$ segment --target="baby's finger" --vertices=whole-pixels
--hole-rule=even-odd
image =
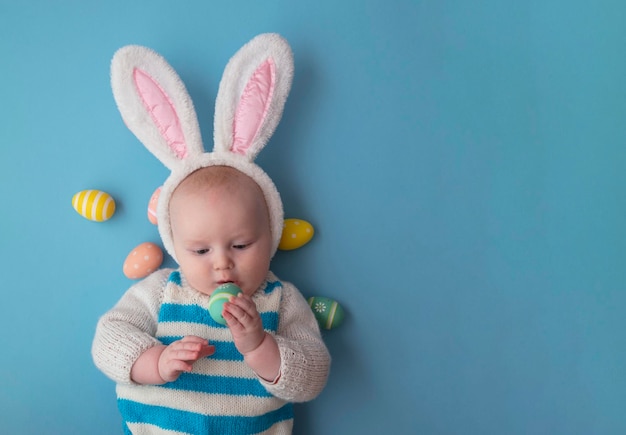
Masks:
[[[171,350],[183,350],[192,351],[207,352],[207,349],[211,349],[214,347],[209,345],[207,340],[196,337],[186,337],[170,344]]]
[[[204,346],[207,346],[206,341],[205,343],[187,342],[179,342],[176,347],[176,350],[196,351],[200,351]]]
[[[238,296],[230,298],[229,302],[233,304],[238,306],[250,314],[256,312],[256,306],[254,302],[251,297],[240,293]]]
[[[170,358],[173,362],[175,360],[182,361],[192,362],[201,358],[202,354],[200,349],[196,350],[190,350],[182,349],[180,350],[175,350],[171,353]]]
[[[183,343],[195,343],[208,344],[208,341],[205,339],[197,336],[191,335],[189,335],[184,337],[180,340],[179,341]]]
[[[256,310],[250,311],[244,310],[239,306],[235,304],[231,303],[224,304],[225,310],[225,314],[230,314],[243,328],[247,329],[257,327],[261,322],[259,314]],[[231,327],[236,327],[232,322],[228,322],[229,319],[227,318],[228,325]]]
[[[247,300],[243,298],[238,297],[233,299],[232,301],[224,305],[229,305],[231,312],[240,322],[248,322],[255,321],[260,318],[256,306],[252,300],[248,296]]]
[[[239,321],[241,319],[246,315],[246,311],[244,310],[234,302],[228,302],[224,304],[224,314],[226,315],[228,314],[233,317],[237,320]]]
[[[215,352],[215,346],[211,345],[203,345],[199,353],[199,359],[213,355]]]
[[[194,336],[188,336],[179,341],[184,345],[182,349],[190,350],[194,350],[199,352],[198,359],[209,356],[215,353],[215,346],[209,344],[207,340],[200,337]]]
[[[224,305],[223,316],[227,323],[227,326],[233,331],[239,330],[243,330],[246,328],[240,320],[241,315],[244,311],[232,304],[226,303]]]

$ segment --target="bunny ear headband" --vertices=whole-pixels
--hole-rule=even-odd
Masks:
[[[193,103],[177,73],[160,55],[145,47],[131,45],[119,49],[112,59],[111,72],[112,91],[125,124],[135,135],[171,172],[161,191],[157,208],[158,227],[165,249],[176,260],[170,224],[169,203],[173,191],[191,173],[201,168],[212,166],[231,166],[252,178],[262,190],[269,212],[274,254],[280,241],[283,227],[283,208],[279,193],[271,179],[254,161],[273,133],[279,122],[293,77],[293,57],[288,43],[278,34],[262,34],[252,39],[231,58],[224,71],[217,95],[214,122],[214,147],[212,152],[205,152]]]

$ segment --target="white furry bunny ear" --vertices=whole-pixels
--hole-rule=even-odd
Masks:
[[[240,154],[253,161],[272,135],[280,120],[287,97],[290,90],[293,76],[293,56],[287,41],[277,34],[261,34],[242,47],[231,59],[225,69],[216,100],[214,132],[214,150],[216,154],[229,153]]]
[[[146,147],[167,167],[172,170],[180,166],[186,159],[200,155],[204,151],[196,114],[192,101],[182,81],[172,67],[158,54],[149,48],[131,45],[121,48],[115,53],[111,65],[111,81],[113,93],[119,110],[126,125]]]

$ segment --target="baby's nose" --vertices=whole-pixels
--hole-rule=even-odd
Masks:
[[[232,268],[233,267],[233,263],[230,257],[230,256],[225,253],[217,254],[214,263],[214,268],[217,270],[227,270]]]

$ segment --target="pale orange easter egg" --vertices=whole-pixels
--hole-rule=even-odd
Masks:
[[[153,193],[150,198],[148,206],[147,215],[149,220],[152,224],[157,225],[157,213],[156,215],[158,201],[161,190],[161,187],[158,187]]]
[[[129,253],[124,262],[123,267],[123,272],[125,276],[131,279],[142,279],[158,269],[161,265],[163,261],[163,252],[159,246],[150,242],[144,242],[137,246]]]

